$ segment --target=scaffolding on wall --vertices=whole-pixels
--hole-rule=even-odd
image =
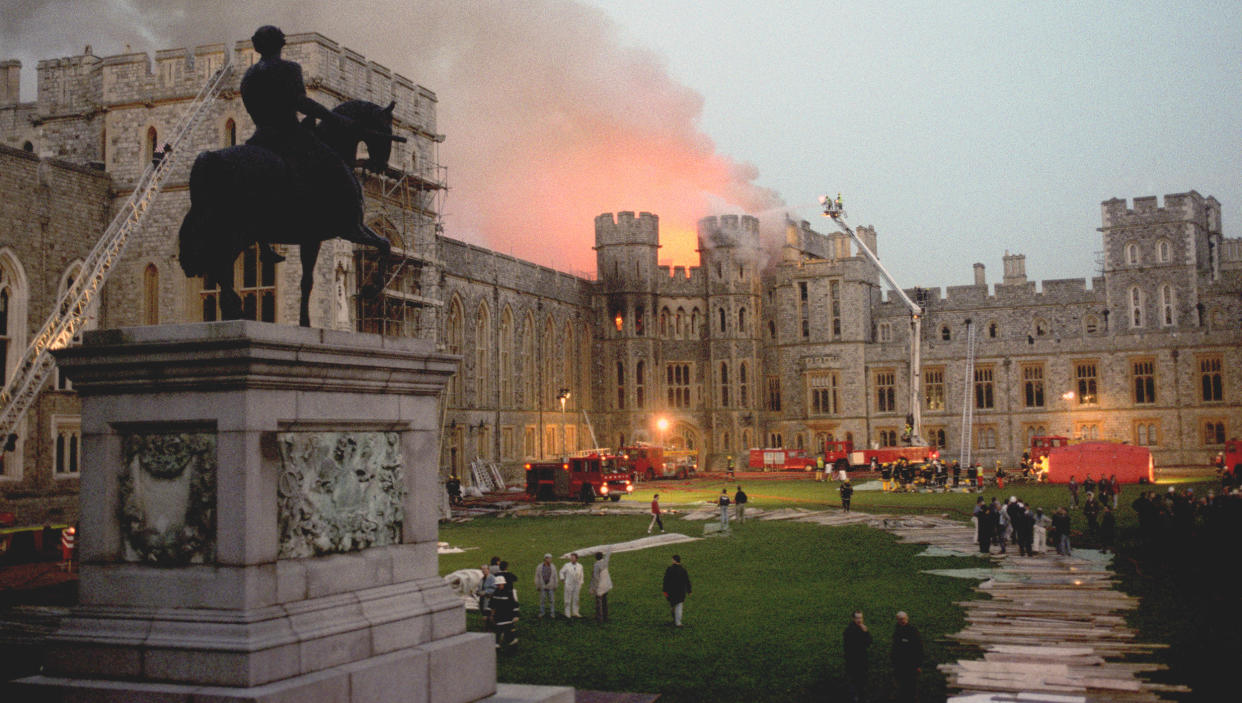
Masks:
[[[363,186],[367,200],[367,218],[373,229],[392,243],[392,255],[386,265],[375,250],[359,248],[355,251],[357,330],[389,336],[437,340],[442,306],[441,273],[443,262],[438,259],[438,237],[443,231],[442,213],[447,190],[447,169],[438,160],[438,136],[420,133],[419,137],[429,137],[432,148],[431,163],[422,163],[407,171],[390,166],[383,174],[370,176]]]

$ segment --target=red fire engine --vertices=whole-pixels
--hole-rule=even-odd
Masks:
[[[748,468],[766,471],[780,471],[784,470],[807,471],[812,470],[815,465],[815,459],[807,454],[805,450],[777,448],[749,449]]]
[[[1232,439],[1226,442],[1224,451],[1219,454],[1217,460],[1220,469],[1232,472],[1236,480],[1242,478],[1242,440],[1236,439]]]
[[[598,498],[608,498],[615,502],[633,491],[633,485],[620,457],[597,452],[589,452],[579,456],[570,457],[562,461],[525,463],[526,493],[536,500],[567,499],[578,499],[588,503]]]
[[[660,446],[644,443],[639,443],[624,448],[620,457],[621,465],[630,472],[631,480],[651,480],[663,478],[686,479],[697,471],[697,450],[666,449]]]
[[[837,471],[845,469],[865,469],[870,466],[873,458],[879,464],[893,463],[903,458],[914,464],[920,464],[939,457],[939,452],[935,447],[921,446],[882,447],[874,449],[854,449],[853,443],[848,441],[826,441],[824,445],[825,466]]]
[[[1069,438],[1064,436],[1032,436],[1031,443],[1029,452],[1031,461],[1036,462],[1048,455],[1051,449],[1069,445]]]

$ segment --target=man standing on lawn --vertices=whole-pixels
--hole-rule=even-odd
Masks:
[[[595,618],[598,624],[602,624],[608,620],[607,594],[613,587],[609,571],[611,552],[595,552],[596,561],[593,567],[593,573],[590,590],[595,599]]]
[[[749,498],[740,485],[739,485],[734,496],[735,512],[735,518],[740,523],[744,522],[745,508]]]
[[[580,617],[579,606],[579,600],[580,590],[584,580],[583,568],[578,559],[578,553],[570,553],[570,560],[561,567],[559,574],[560,580],[564,582],[564,612],[567,619],[572,620]]]
[[[850,507],[852,495],[854,490],[849,481],[845,480],[841,485],[839,489],[841,502],[844,512],[850,512]]]
[[[857,703],[862,703],[866,698],[865,692],[868,668],[868,649],[872,641],[871,636],[864,622],[862,611],[854,611],[851,622],[845,628],[843,636],[846,676],[850,690],[851,700]]]
[[[680,555],[674,554],[672,558],[672,564],[666,568],[663,580],[663,592],[672,610],[674,627],[682,627],[682,616],[683,606],[686,596],[691,593],[691,585],[688,573],[681,563]]]
[[[659,504],[659,493],[653,495],[650,511],[652,515],[652,520],[646,533],[651,534],[653,527],[658,525],[661,533],[665,532],[664,530],[661,518],[661,510]]]
[[[541,563],[536,567],[535,576],[535,587],[538,592],[539,600],[539,607],[538,618],[543,619],[545,611],[545,603],[552,619],[556,619],[555,608],[555,595],[558,582],[557,570],[552,563],[552,555],[548,552]]]
[[[905,703],[914,703],[917,699],[917,678],[921,670],[923,655],[923,646],[919,632],[909,621],[908,614],[903,611],[896,613],[896,624],[892,641],[891,659],[898,687],[898,701]]]
[[[720,511],[721,527],[721,531],[727,531],[729,527],[729,506],[731,502],[726,488],[722,488],[721,493],[717,500]]]

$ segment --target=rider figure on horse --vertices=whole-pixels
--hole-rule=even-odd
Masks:
[[[342,128],[354,127],[354,121],[332,112],[307,95],[300,64],[280,57],[286,38],[278,27],[266,25],[256,30],[252,38],[253,48],[262,56],[245,74],[240,85],[242,100],[257,129],[246,143],[268,149],[281,157],[289,169],[291,182],[287,184],[295,206],[294,211],[301,214],[305,222],[330,223],[339,236],[347,240],[374,245],[375,234],[362,225],[362,205],[351,165],[346,163],[297,118],[297,112]],[[261,255],[265,261],[283,261],[267,242],[260,242]]]

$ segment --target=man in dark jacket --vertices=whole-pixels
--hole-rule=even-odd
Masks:
[[[682,627],[681,621],[683,606],[686,596],[691,593],[691,583],[686,569],[682,566],[680,556],[675,554],[671,557],[673,563],[666,568],[663,580],[663,592],[671,607],[675,627]]]
[[[846,674],[852,700],[857,703],[865,701],[865,691],[868,668],[868,649],[872,640],[870,633],[864,623],[862,611],[854,611],[851,622],[846,626],[843,635],[844,651]]]
[[[917,677],[921,670],[923,655],[923,646],[919,632],[909,621],[908,614],[903,611],[897,613],[892,643],[891,659],[898,687],[898,701],[912,703],[917,700]]]
[[[976,519],[977,541],[981,553],[989,553],[992,539],[992,523],[993,519],[990,505],[984,502],[983,497],[978,497],[973,515]]]
[[[854,489],[848,480],[841,484],[839,489],[841,502],[844,512],[850,512],[850,507],[852,495]]]

